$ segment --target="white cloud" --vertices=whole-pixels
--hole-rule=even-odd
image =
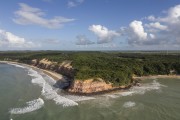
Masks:
[[[67,2],[69,3],[67,4],[69,8],[75,7],[83,3],[85,1],[83,0],[72,0]]]
[[[180,37],[180,5],[175,5],[175,6],[168,9],[165,13],[164,17],[158,17],[156,18],[156,22],[160,22],[158,23],[163,24],[166,26],[167,26],[168,30],[166,31],[161,31],[163,30],[162,28],[160,32],[162,37],[163,35],[164,37],[164,39],[168,39],[168,42],[171,44],[180,44],[178,41],[178,40]]]
[[[146,31],[143,25],[142,21],[139,21],[135,20],[133,21],[129,24],[129,27],[124,30],[123,31],[123,35],[127,37],[128,43],[130,45],[136,46],[149,45],[159,44],[163,43],[161,41],[157,41],[157,35],[150,32],[149,33],[147,29]]]
[[[2,45],[7,47],[16,48],[31,48],[37,46],[32,42],[30,41],[26,41],[25,38],[24,38],[17,36],[10,32],[8,32],[4,30],[1,30],[0,28],[0,46],[2,46]]]
[[[146,24],[146,27],[154,29],[164,30],[168,30],[168,27],[159,23],[160,22],[154,22],[156,23],[152,23]]]
[[[132,39],[145,40],[147,39],[147,34],[144,30],[144,28],[141,21],[137,21],[135,20],[131,22],[129,26],[131,33],[131,35]]]
[[[93,25],[89,27],[90,32],[91,30],[96,36],[97,34],[98,40],[97,44],[98,42],[98,44],[107,43],[111,42],[114,38],[120,35],[118,32],[111,30],[109,30],[105,27],[101,25]]]
[[[88,45],[93,44],[95,43],[91,41],[84,35],[79,35],[75,37],[77,38],[76,45]]]
[[[180,24],[180,5],[176,5],[176,6],[170,8],[167,12],[167,16],[163,17],[159,17],[158,20],[158,21],[172,24]]]
[[[150,21],[155,21],[157,19],[152,15],[151,15],[146,18]]]
[[[172,7],[166,11],[164,16],[158,17],[156,17],[152,15],[148,17],[146,17],[146,23],[144,28],[142,21],[136,21],[136,20],[130,23],[129,27],[124,31],[125,35],[128,39],[128,41],[129,45],[144,46],[142,45],[155,46],[169,46],[180,45],[179,39],[180,37],[180,5],[175,5],[177,6]]]
[[[153,34],[149,34],[149,35],[151,39],[155,39],[155,35]]]
[[[59,16],[55,16],[54,18],[50,19],[46,19],[45,16],[46,15],[42,10],[38,8],[34,8],[28,5],[23,3],[19,3],[20,7],[20,9],[19,10],[15,12],[15,18],[13,20],[15,23],[23,25],[38,25],[48,28],[52,29],[56,29],[61,27],[66,23],[74,21],[74,19],[71,19]]]

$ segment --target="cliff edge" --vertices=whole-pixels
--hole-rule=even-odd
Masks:
[[[106,83],[103,79],[99,78],[95,78],[84,80],[78,80],[74,79],[75,74],[75,70],[73,68],[71,64],[71,61],[64,61],[61,63],[54,62],[50,61],[49,60],[44,58],[44,59],[39,60],[35,59],[31,61],[31,65],[35,66],[42,69],[50,70],[63,75],[67,78],[65,84],[68,85],[64,87],[69,93],[80,94],[89,94],[98,93],[106,91],[110,91],[118,88],[123,89],[127,87],[128,86],[123,86],[115,87],[110,83]],[[58,86],[61,86],[62,81],[60,80],[58,81],[57,82]],[[63,83],[64,85],[64,82]]]

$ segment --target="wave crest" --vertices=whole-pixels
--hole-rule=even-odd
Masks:
[[[54,88],[47,82],[46,81],[38,72],[32,69],[29,69],[29,75],[33,77],[32,82],[33,83],[39,85],[41,88],[42,86],[42,94],[45,98],[50,100],[54,100],[56,104],[61,105],[64,107],[70,106],[74,106],[79,104],[74,101],[69,99],[62,96],[57,93],[57,89]]]
[[[129,101],[127,103],[126,101],[123,105],[123,107],[128,108],[133,107],[137,104],[135,102]]]
[[[11,63],[7,63],[7,64],[12,65],[16,67],[22,68],[26,68],[24,66],[16,64]]]
[[[26,107],[18,108],[12,108],[10,111],[11,114],[22,114],[34,111],[40,109],[44,104],[44,103],[43,99],[39,98],[28,102],[26,102],[27,106]]]
[[[143,94],[147,92],[148,91],[154,90],[158,90],[162,87],[168,87],[166,86],[161,84],[155,80],[152,81],[154,82],[142,84],[142,86],[134,86],[127,91],[116,93],[112,94],[108,94],[105,96],[109,97],[114,98],[125,96],[130,96],[136,94]]]

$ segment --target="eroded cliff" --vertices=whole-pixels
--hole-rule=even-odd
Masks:
[[[113,84],[108,83],[110,84],[108,84],[101,79],[96,80],[92,79],[87,79],[89,80],[83,80],[85,81],[80,80],[76,80],[73,82],[68,90],[69,92],[74,93],[84,93],[88,94],[89,93],[93,93],[105,91],[109,90],[113,88],[112,85]]]
[[[71,65],[71,61],[62,61],[64,62],[57,64],[59,63],[50,61],[49,60],[44,58],[44,59],[39,60],[35,59],[31,61],[31,64],[39,68],[44,69],[50,70],[56,72],[65,76],[69,79],[74,79],[75,71]]]
[[[71,61],[64,61],[61,63],[54,62],[50,61],[49,60],[44,58],[44,59],[39,60],[35,59],[31,61],[31,65],[33,65],[39,68],[53,71],[61,74],[67,77],[67,81],[69,84],[66,90],[71,93],[80,94],[87,94],[98,93],[100,92],[112,90],[118,88],[126,88],[126,86],[112,87],[114,86],[110,83],[106,83],[103,79],[99,78],[95,78],[84,80],[78,80],[74,79],[75,74],[75,70],[73,68],[71,64]],[[56,83],[61,83],[60,81]],[[60,84],[59,86],[61,86]]]

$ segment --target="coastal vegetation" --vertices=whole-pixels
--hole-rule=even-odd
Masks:
[[[114,86],[127,85],[131,83],[132,81],[132,76],[136,76],[159,75],[180,74],[180,52],[176,51],[171,51],[171,53],[164,52],[151,52],[145,51],[147,52],[113,52],[85,52],[55,51],[23,51],[19,52],[0,52],[0,60],[13,61],[21,62],[22,63],[31,64],[31,61],[34,59],[40,60],[44,58],[57,63],[57,65],[62,63],[64,61],[70,61],[74,71],[75,71],[74,77],[73,79],[83,80],[92,78],[97,81],[97,78],[101,78],[106,81],[105,82],[109,83],[113,83]]]

